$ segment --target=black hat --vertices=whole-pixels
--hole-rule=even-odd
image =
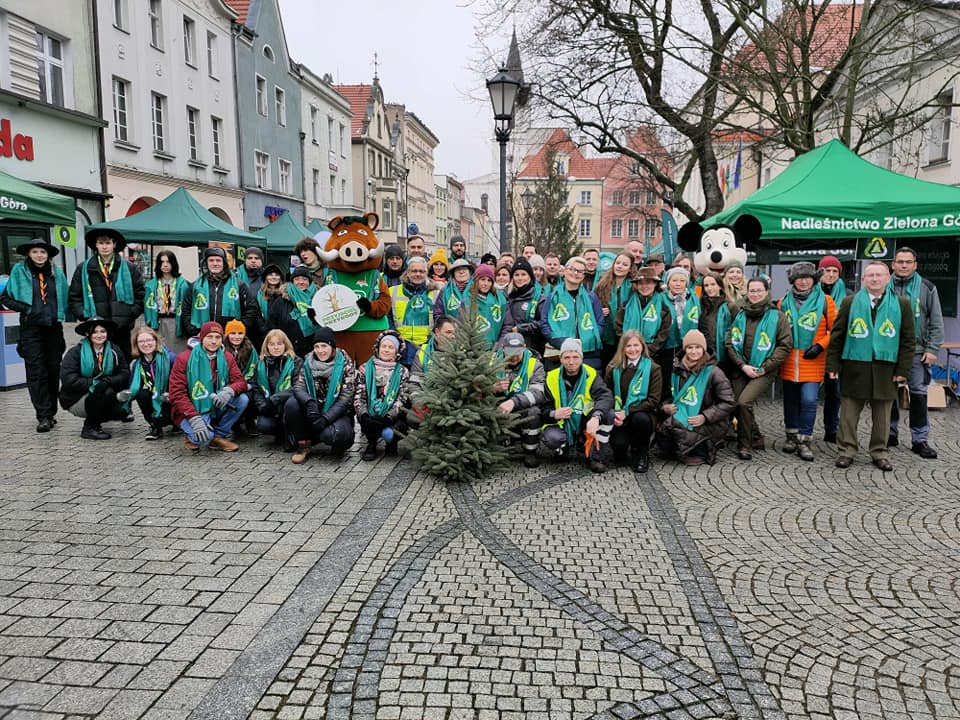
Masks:
[[[16,252],[20,255],[26,256],[31,248],[41,248],[47,251],[49,258],[55,257],[60,252],[59,248],[53,245],[41,238],[37,237],[16,247]]]
[[[219,257],[226,262],[227,260],[226,251],[220,247],[213,246],[205,248],[203,252],[202,259],[204,264],[209,257]]]
[[[264,252],[261,248],[255,247],[247,247],[245,251],[245,257],[248,255],[255,255],[259,256],[262,260],[264,257]]]
[[[114,240],[115,244],[114,252],[119,253],[126,247],[126,240],[122,234],[115,230],[107,228],[94,228],[85,228],[85,244],[92,250],[96,250],[96,239],[99,237],[108,237]]]
[[[271,263],[263,268],[261,272],[261,276],[265,278],[268,274],[275,273],[279,275],[283,280],[284,274],[282,269],[276,264]]]
[[[323,343],[335,348],[336,344],[335,333],[331,328],[323,326],[314,332],[313,341],[314,344]]]
[[[495,266],[497,261],[497,257],[492,253],[485,253],[481,258],[481,264],[487,264]]]
[[[296,267],[291,274],[290,278],[303,277],[307,278],[308,280],[312,280],[312,274],[310,270],[305,265],[301,264]]]
[[[109,336],[113,336],[118,331],[118,326],[114,321],[97,316],[93,316],[77,324],[75,328],[76,333],[84,337],[88,337],[95,327],[99,325],[105,328]]]
[[[531,279],[535,278],[533,269],[528,260],[521,256],[514,263],[511,269],[511,277],[519,270],[525,271]]]
[[[384,258],[397,257],[404,257],[405,254],[403,248],[396,244],[391,244],[386,246],[384,253]]]

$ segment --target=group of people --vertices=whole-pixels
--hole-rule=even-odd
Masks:
[[[462,237],[428,255],[421,237],[385,249],[381,274],[389,289],[389,329],[380,333],[368,356],[355,356],[338,347],[334,331],[318,325],[309,303],[319,286],[332,281],[315,240],[306,237],[294,250],[300,261],[292,272],[265,263],[262,251],[248,247],[242,265],[233,271],[222,248],[205,249],[198,281],[186,282],[172,252],[159,252],[150,281],[122,255],[125,239],[113,231],[99,231],[86,239],[92,253],[68,281],[53,261],[59,248],[39,238],[16,248],[26,259],[14,267],[0,303],[21,313],[20,351],[40,433],[56,425],[57,405],[83,419],[83,439],[108,440],[107,421],[131,421],[134,402],[149,425],[147,440],[160,439],[168,425],[181,430],[186,448],[237,451],[236,436],[266,434],[293,452],[293,463],[303,463],[318,445],[339,457],[355,443],[356,421],[366,441],[365,460],[375,458],[380,441],[388,454],[396,453],[399,439],[429,411],[418,397],[435,359],[456,341],[455,323],[468,307],[490,351],[504,358],[504,372],[494,388],[500,412],[519,414],[523,462],[533,468],[546,455],[583,455],[591,469],[600,473],[612,462],[647,471],[651,446],[689,465],[716,462],[718,449],[732,441],[738,458],[747,461],[767,444],[753,407],[779,377],[783,386],[784,451],[813,461],[812,437],[822,387],[824,440],[838,443],[837,467],[849,467],[858,451],[857,423],[866,403],[872,407],[870,455],[877,468],[892,469],[888,448],[898,443],[897,385],[909,386],[911,449],[922,458],[934,458],[926,411],[926,387],[944,335],[937,288],[918,274],[916,252],[899,247],[891,271],[882,261],[867,264],[858,293],[847,291],[835,256],[789,266],[789,292],[774,301],[767,277],[750,277],[735,262],[720,273],[696,274],[688,257],[679,254],[668,268],[663,255],[644,257],[641,243],[633,243],[602,272],[596,249],[565,260],[527,245],[518,257],[505,253],[470,261]],[[81,341],[67,351],[62,324],[73,315]]]

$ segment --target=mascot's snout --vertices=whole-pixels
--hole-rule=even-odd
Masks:
[[[351,241],[339,247],[339,255],[342,260],[352,263],[366,261],[370,256],[370,250],[363,244],[357,241]]]

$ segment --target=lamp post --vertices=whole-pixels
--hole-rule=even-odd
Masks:
[[[500,253],[509,251],[507,233],[506,208],[506,145],[509,139],[513,122],[514,104],[521,84],[505,68],[501,68],[497,74],[486,82],[494,112],[495,128],[495,138],[500,146]]]

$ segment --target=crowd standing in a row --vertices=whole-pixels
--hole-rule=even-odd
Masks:
[[[858,450],[857,423],[866,403],[871,406],[870,456],[877,468],[891,470],[888,448],[898,440],[897,384],[909,385],[911,449],[923,458],[933,458],[926,408],[926,387],[944,335],[937,288],[918,274],[916,252],[899,247],[891,271],[882,261],[867,264],[858,293],[845,290],[838,259],[826,255],[818,265],[801,261],[788,268],[789,291],[775,302],[766,277],[748,278],[739,264],[697,277],[688,258],[680,254],[668,269],[662,254],[642,258],[642,244],[632,242],[603,273],[595,249],[565,261],[527,245],[517,259],[510,252],[471,262],[461,237],[427,257],[421,238],[410,238],[408,252],[391,245],[369,282],[385,281],[389,296],[357,305],[387,304],[374,346],[369,357],[339,349],[333,331],[318,325],[310,303],[319,286],[338,279],[325,268],[317,242],[306,237],[295,249],[301,263],[291,273],[265,262],[260,249],[248,248],[241,267],[232,271],[224,250],[211,246],[202,253],[200,278],[191,284],[181,276],[174,253],[158,252],[152,280],[145,283],[137,266],[123,258],[124,238],[107,230],[86,238],[92,253],[69,282],[52,261],[59,249],[39,238],[16,248],[26,259],[14,267],[0,302],[21,314],[20,351],[40,433],[56,425],[57,404],[83,419],[83,439],[110,439],[105,421],[130,421],[134,402],[149,425],[148,440],[160,439],[169,424],[182,431],[186,447],[237,450],[236,436],[266,434],[293,452],[293,462],[302,464],[319,444],[340,456],[355,443],[355,417],[367,444],[363,458],[373,459],[379,441],[396,454],[398,440],[426,411],[417,398],[434,359],[455,341],[454,320],[471,305],[490,349],[505,358],[505,374],[495,387],[501,412],[519,413],[524,462],[532,468],[544,454],[587,454],[590,468],[602,472],[609,460],[646,471],[652,442],[687,464],[714,463],[735,419],[737,457],[746,461],[767,442],[752,409],[779,376],[783,386],[784,451],[809,461],[820,390],[824,386],[824,440],[838,443],[837,467],[849,467]],[[82,340],[67,352],[62,325],[72,314]]]

